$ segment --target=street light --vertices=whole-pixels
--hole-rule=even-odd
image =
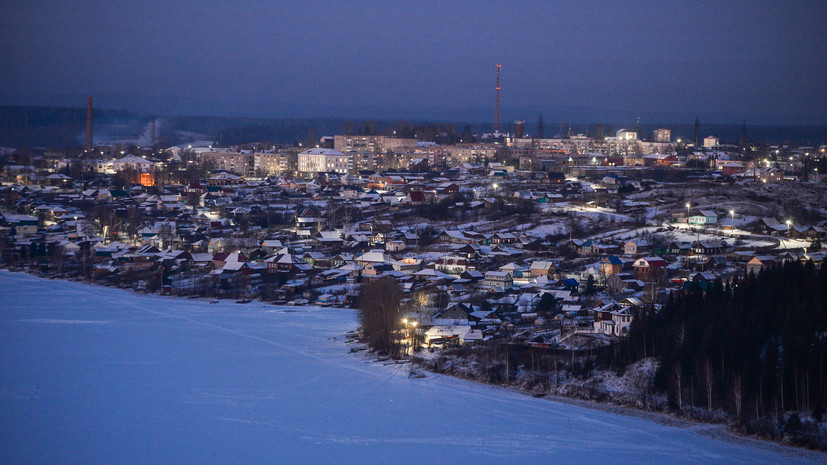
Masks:
[[[686,204],[687,212],[685,220],[685,222],[687,226],[688,229],[689,227],[690,208],[690,204],[688,201]]]
[[[412,320],[411,325],[413,328],[413,334],[411,346],[411,354],[413,355],[416,345],[416,335],[417,321],[413,321]]]
[[[407,318],[404,318],[402,321],[405,326],[405,334],[406,342],[405,346],[406,346],[405,354],[407,355],[407,347],[408,345],[407,340],[409,339],[410,335],[408,328],[408,324],[409,322]]]
[[[734,219],[734,210],[730,210],[731,218],[731,225],[733,237],[735,235],[734,230],[735,232]]]

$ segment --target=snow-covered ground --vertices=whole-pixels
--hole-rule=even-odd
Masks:
[[[351,353],[342,336],[357,325],[352,311],[328,308],[291,308],[255,303],[245,305],[134,294],[130,292],[0,271],[0,462],[6,465],[44,463],[122,464],[360,463],[586,463],[715,463],[739,464],[824,463],[825,456],[752,440],[723,441],[710,434],[717,427],[678,427],[536,398],[505,390],[441,376],[409,377],[407,365],[385,365]]]

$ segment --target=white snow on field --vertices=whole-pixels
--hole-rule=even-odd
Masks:
[[[245,305],[142,295],[123,291],[0,271],[0,461],[3,465],[45,463],[122,464],[433,463],[472,464],[502,463],[777,464],[825,463],[822,455],[751,440],[724,442],[709,435],[717,426],[677,427],[660,425],[647,420],[538,399],[507,390],[440,376],[409,377],[407,365],[386,365],[349,352],[341,336],[356,326],[354,311],[329,308],[281,308],[256,302]],[[57,322],[107,322],[103,324],[47,324]]]
[[[552,223],[548,224],[543,224],[532,228],[525,231],[526,235],[537,238],[544,238],[549,235],[560,235],[568,232],[568,226],[562,223]]]

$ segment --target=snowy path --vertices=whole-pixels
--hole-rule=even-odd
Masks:
[[[138,295],[130,292],[0,271],[0,464],[75,463],[90,464],[389,463],[586,463],[719,463],[736,464],[823,463],[825,457],[751,440],[738,444],[716,440],[702,434],[708,429],[668,427],[645,420],[562,404],[446,377],[408,378],[406,366],[380,364],[349,353],[341,336],[356,325],[352,311],[326,308],[287,309],[256,303],[245,305]]]

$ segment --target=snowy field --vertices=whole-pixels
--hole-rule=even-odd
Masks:
[[[824,463],[824,456],[751,440],[725,441],[713,438],[716,426],[673,427],[656,424],[648,420],[581,408],[442,376],[410,378],[404,365],[384,365],[350,353],[341,336],[356,326],[353,311],[327,308],[290,309],[257,303],[245,305],[141,295],[123,291],[0,271],[0,463],[5,464],[213,464],[313,464],[412,463],[457,464],[548,463],[733,464]]]

